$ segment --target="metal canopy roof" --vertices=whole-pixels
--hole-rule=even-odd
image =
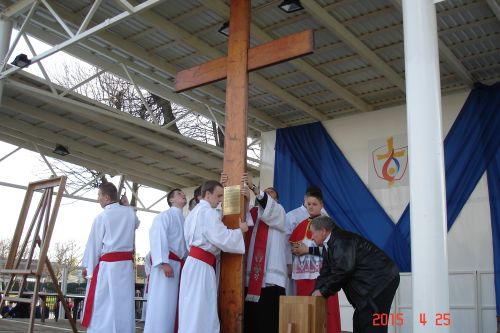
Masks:
[[[260,132],[403,104],[405,97],[403,31],[400,0],[301,0],[305,10],[288,15],[277,8],[280,1],[254,0],[252,4],[252,46],[308,29],[315,30],[315,51],[312,55],[251,73],[249,97],[249,135],[258,137]],[[173,92],[175,74],[179,71],[225,55],[228,39],[217,31],[229,17],[229,1],[207,0],[151,0],[139,2],[120,0],[113,1],[63,0],[41,1],[33,8],[34,0],[0,0],[3,17],[14,21],[14,26],[32,36],[57,47],[36,56],[33,60],[41,59],[62,48],[68,53],[126,79],[158,95],[212,119],[211,109],[219,123],[224,124],[225,81],[216,83],[179,94]],[[222,151],[105,106],[75,93],[59,96],[65,89],[9,67],[0,76],[4,83],[4,94],[0,111],[0,139],[34,151],[34,142],[44,154],[51,155],[55,143],[65,141],[72,152],[61,159],[104,172],[126,174],[128,179],[158,188],[195,185],[208,178],[218,178],[222,164]],[[500,7],[497,0],[448,0],[436,4],[439,35],[441,83],[443,94],[470,88],[474,82],[492,83],[500,80]]]

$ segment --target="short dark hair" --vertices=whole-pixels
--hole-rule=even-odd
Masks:
[[[103,195],[107,195],[109,196],[111,201],[118,201],[118,192],[116,187],[113,183],[109,182],[104,182],[100,184],[98,188],[100,190]]]
[[[276,193],[276,197],[279,201],[279,194],[277,190],[275,190],[277,189],[273,187],[269,187],[264,190],[267,190],[269,189],[272,190]]]
[[[328,231],[332,231],[336,226],[335,221],[331,218],[327,216],[324,216],[320,215],[320,216],[313,218],[310,226],[316,230],[319,230],[324,229]]]
[[[205,181],[201,186],[201,194],[202,198],[204,198],[207,192],[213,193],[216,187],[220,187],[223,188],[223,185],[219,182],[215,180],[207,180],[209,181]]]
[[[193,196],[196,198],[201,195],[201,185],[199,186],[198,187],[194,189]]]
[[[308,197],[312,197],[316,198],[322,202],[323,202],[323,197],[322,192],[320,188],[316,186],[310,186],[306,191],[305,196]]]
[[[174,196],[176,191],[181,191],[181,189],[177,188],[173,189],[167,194],[167,202],[170,207],[172,206],[172,202],[171,204],[170,199]]]
[[[194,197],[191,199],[190,200],[188,204],[188,209],[191,210],[200,202]]]

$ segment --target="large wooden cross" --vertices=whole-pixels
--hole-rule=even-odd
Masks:
[[[176,91],[180,92],[227,78],[225,118],[225,141],[223,170],[228,176],[228,185],[239,185],[243,172],[246,172],[247,146],[248,72],[296,58],[313,52],[313,34],[312,29],[257,46],[249,49],[250,29],[250,0],[231,0],[228,51],[228,56],[220,58],[180,72],[176,76]],[[243,307],[243,295],[244,291],[243,276],[244,269],[243,256],[223,253],[221,261],[220,302],[221,333],[235,333],[242,332]],[[238,228],[239,218],[245,219],[245,209],[246,205],[242,198],[241,203],[241,214],[225,216],[224,223],[231,228]]]

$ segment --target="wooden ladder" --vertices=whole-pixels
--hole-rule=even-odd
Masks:
[[[30,183],[27,189],[12,242],[4,269],[0,269],[0,274],[10,275],[10,279],[5,290],[5,296],[0,303],[0,310],[6,301],[31,304],[29,332],[33,332],[36,307],[39,297],[39,292],[42,274],[46,267],[58,296],[58,299],[63,306],[73,331],[77,333],[76,324],[66,303],[62,292],[58,284],[57,278],[51,263],[47,256],[51,238],[66,182],[66,176],[59,177]],[[41,197],[29,227],[23,236],[23,232],[33,197],[35,192],[41,192]],[[35,282],[32,298],[25,293],[28,277],[33,277]],[[16,279],[20,281],[17,296],[11,296]],[[39,247],[38,261],[33,265],[36,247]],[[53,205],[52,200],[55,187],[58,187]],[[41,317],[43,322],[45,317],[41,308]]]

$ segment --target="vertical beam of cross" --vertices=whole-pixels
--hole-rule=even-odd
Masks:
[[[312,30],[304,31],[249,49],[250,31],[250,0],[232,0],[230,12],[230,29],[228,45],[228,56],[219,58],[179,72],[176,76],[176,91],[180,92],[198,87],[227,78],[226,96],[225,139],[223,171],[228,175],[228,185],[239,185],[242,174],[246,172],[247,146],[248,72],[276,64],[312,53],[314,48],[313,34]],[[243,282],[244,266],[242,255],[223,253],[221,261],[219,310],[221,322],[221,333],[241,333],[243,328],[243,298],[244,286]],[[235,229],[239,227],[239,219],[245,220],[246,203],[241,199],[240,215],[229,215],[224,217],[224,224],[230,228]]]
[[[226,107],[225,130],[226,128],[223,169],[228,175],[228,185],[237,185],[246,169],[246,161],[247,153],[246,149],[247,127],[248,91],[248,56],[250,29],[250,0],[232,0],[230,14],[230,29],[228,45],[227,69]],[[223,253],[221,258],[220,303],[221,332],[227,333],[232,332],[242,332],[243,320],[243,275],[244,269],[242,255]],[[231,228],[237,228],[240,217],[245,220],[245,202],[241,200],[240,216],[236,215],[231,215],[224,217],[224,223]]]

